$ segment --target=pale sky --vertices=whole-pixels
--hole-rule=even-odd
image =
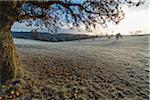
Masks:
[[[148,19],[150,16],[150,0],[146,0],[146,3],[143,5],[139,7],[135,7],[127,8],[129,7],[124,7],[125,17],[118,25],[114,25],[110,24],[109,23],[108,28],[105,29],[101,28],[95,29],[97,30],[91,33],[88,33],[84,31],[82,33],[87,34],[85,33],[90,34],[96,35],[94,34],[100,34],[102,32],[106,32],[104,33],[109,32],[107,33],[112,34],[112,30],[114,33],[115,34],[119,32],[123,34],[129,34],[129,31],[134,31],[141,30],[143,35],[143,33],[146,34],[150,34],[150,28],[147,27],[150,27],[150,19]],[[12,25],[12,30],[15,31],[29,31],[33,29],[35,29],[35,27],[27,27],[23,24],[18,23],[14,23],[13,27]],[[81,32],[74,31],[68,30],[63,29],[62,32],[63,34],[63,32],[76,33],[81,33]]]
[[[150,21],[148,19],[150,15],[150,8],[148,7],[148,3],[147,5],[144,5],[138,8],[133,7],[131,8],[124,8],[125,10],[125,18],[119,23],[120,24],[116,26],[112,25],[114,26],[110,26],[110,29],[115,30],[113,31],[119,32],[124,34],[128,34],[129,31],[133,31],[140,30],[144,32],[145,33],[146,33],[150,32],[150,30],[148,30],[148,24],[150,24]]]

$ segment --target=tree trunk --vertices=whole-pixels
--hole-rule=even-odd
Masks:
[[[11,31],[11,27],[13,23],[14,21],[15,23],[16,17],[14,16],[18,16],[17,11],[17,10],[12,8],[12,2],[4,1],[0,1],[0,83],[1,83],[5,81],[13,78],[17,78],[17,77],[19,74],[21,70],[19,61],[18,62],[18,58],[16,54],[16,50],[14,45],[12,36]]]
[[[11,33],[11,30],[9,24],[8,26],[5,26],[0,29],[0,62],[1,78],[1,82],[3,82],[10,79],[15,78],[16,78],[18,73],[19,73],[20,67],[20,66],[17,55],[16,56],[16,51],[13,41]]]

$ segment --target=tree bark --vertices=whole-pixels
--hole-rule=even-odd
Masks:
[[[10,2],[6,2],[0,1],[0,84],[5,81],[10,79],[17,78],[18,74],[19,73],[21,68],[20,69],[20,64],[18,60],[18,58],[16,54],[16,51],[11,32],[11,26],[15,20],[11,17],[15,11],[11,11],[10,8],[11,7]]]
[[[0,62],[1,78],[1,82],[3,82],[10,79],[15,78],[17,78],[17,76],[19,72],[20,68],[20,64],[18,60],[18,58],[16,54],[16,51],[13,41],[11,34],[11,30],[9,26],[5,26],[1,29],[0,30]]]

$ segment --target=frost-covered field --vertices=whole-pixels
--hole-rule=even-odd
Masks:
[[[23,66],[26,71],[27,75],[25,79],[25,83],[20,91],[22,91],[22,96],[19,98],[25,98],[26,100],[29,98],[35,98],[41,100],[41,98],[46,99],[64,99],[62,98],[71,99],[83,99],[100,100],[98,99],[107,100],[118,100],[122,99],[127,100],[148,100],[149,90],[149,84],[148,80],[149,66],[148,62],[149,58],[149,49],[148,51],[149,45],[148,36],[137,36],[133,37],[127,36],[122,39],[118,40],[118,41],[113,38],[109,40],[106,38],[98,38],[94,40],[91,39],[87,40],[76,41],[64,42],[45,42],[29,40],[21,39],[14,39],[15,43],[17,47],[17,53],[18,51]],[[30,89],[26,88],[30,83],[34,83],[33,84]]]

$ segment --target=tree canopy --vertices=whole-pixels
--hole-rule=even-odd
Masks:
[[[8,19],[11,20],[21,22],[26,22],[28,27],[32,25],[39,26],[42,28],[45,27],[49,29],[49,30],[53,32],[66,25],[67,26],[71,29],[76,28],[80,28],[82,24],[82,26],[89,32],[91,28],[95,28],[97,24],[104,25],[105,25],[109,22],[114,22],[112,23],[118,24],[120,20],[124,18],[124,13],[122,9],[123,5],[134,6],[138,6],[144,2],[140,1],[136,1],[134,2],[130,0],[79,0],[81,1],[75,0],[38,0],[34,1],[28,0],[17,0],[19,1],[10,0],[9,2],[7,1],[3,1],[2,5],[1,3],[2,9],[4,6],[6,14],[3,14],[3,17]]]

